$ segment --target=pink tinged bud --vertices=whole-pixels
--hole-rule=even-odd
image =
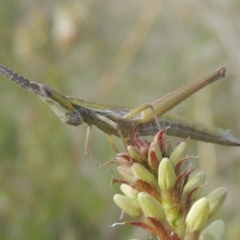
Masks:
[[[119,166],[118,169],[118,171],[124,179],[128,181],[132,181],[134,177],[133,173],[130,167],[126,166]]]
[[[137,162],[140,163],[144,163],[146,162],[146,158],[144,154],[137,148],[133,146],[130,145],[128,147],[127,146],[128,152],[132,159],[133,159]]]
[[[123,193],[128,197],[134,199],[136,199],[139,193],[140,192],[134,189],[130,186],[126,184],[121,184],[120,188]]]
[[[202,198],[200,199],[194,203],[187,215],[186,220],[187,231],[190,232],[200,232],[204,227],[206,223],[209,216],[210,210],[210,208],[208,200],[206,198]]]
[[[131,167],[131,169],[136,180],[142,180],[152,185],[153,186],[157,186],[157,182],[154,176],[155,175],[153,175],[144,167],[140,164],[138,163],[133,163]]]
[[[210,207],[210,216],[208,217],[211,217],[217,213],[223,204],[227,196],[227,189],[222,187],[215,190],[208,194],[206,197],[209,203]]]
[[[221,240],[223,236],[225,227],[224,222],[220,220],[217,220],[213,222],[201,232],[199,239],[200,240]]]
[[[117,162],[121,165],[130,165],[131,159],[127,153],[118,153],[116,157]]]
[[[187,145],[186,142],[180,142],[173,150],[169,158],[170,161],[173,165],[174,167],[186,154],[186,149]]]
[[[162,154],[160,149],[157,143],[156,142],[152,142],[149,148],[147,162],[148,160],[148,165],[150,166],[154,173],[157,173],[159,165],[160,162],[162,158]]]
[[[156,155],[158,160],[161,161],[162,158],[162,154],[160,149],[157,143],[155,142],[153,142],[150,144],[149,151],[154,151]]]
[[[135,218],[138,218],[142,216],[142,211],[138,200],[136,199],[132,199],[126,196],[118,194],[115,194],[113,199],[117,206],[123,210],[126,213],[131,216]]]
[[[172,165],[168,158],[163,158],[161,162],[160,163],[158,173],[158,183],[162,191],[163,190],[172,190],[175,184],[176,180],[176,175]]]
[[[139,132],[138,131],[136,127],[133,127],[133,132],[129,137],[130,145],[137,147],[143,154],[147,156],[148,150],[150,143],[150,142],[144,139],[140,138]]]
[[[143,192],[140,192],[138,195],[138,199],[141,207],[145,216],[148,217],[156,218],[158,220],[165,219],[165,215],[164,210],[162,206],[157,200],[152,197],[147,193]]]
[[[168,138],[166,134],[166,133],[169,128],[170,127],[167,127],[163,129],[157,133],[154,137],[153,143],[154,142],[156,142],[160,148],[163,156],[168,156],[170,155],[171,147],[171,143]]]

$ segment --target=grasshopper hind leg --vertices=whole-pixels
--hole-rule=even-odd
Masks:
[[[91,156],[90,152],[90,148],[91,136],[92,125],[88,125],[86,136],[85,145],[85,154],[89,156]],[[119,129],[118,124],[117,124],[111,120],[103,116],[98,115],[98,119],[99,117],[101,120],[106,122],[113,127],[113,128],[118,129],[120,137],[121,138],[122,138],[124,142],[124,140],[122,136],[121,130]],[[108,134],[108,140],[111,147],[115,152],[118,152],[117,146],[115,144],[113,140],[111,135]],[[124,144],[125,145],[126,145],[125,141]]]

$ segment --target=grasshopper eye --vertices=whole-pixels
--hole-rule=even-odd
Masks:
[[[51,97],[53,93],[52,89],[45,85],[41,85],[40,88],[40,90],[44,97],[51,98]]]

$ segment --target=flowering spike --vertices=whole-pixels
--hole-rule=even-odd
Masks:
[[[205,228],[206,223],[209,218],[217,212],[226,198],[227,192],[225,188],[218,189],[209,194],[208,196],[197,201],[193,205],[193,200],[196,199],[198,194],[205,183],[205,174],[202,170],[190,178],[189,176],[196,169],[188,162],[195,157],[185,157],[186,143],[182,142],[175,147],[169,159],[165,156],[169,156],[169,143],[165,133],[167,128],[155,135],[154,139],[152,143],[140,139],[139,134],[135,131],[130,139],[128,147],[129,153],[121,153],[117,155],[115,163],[119,164],[118,171],[125,179],[119,179],[113,178],[111,183],[117,183],[121,184],[121,189],[125,196],[116,194],[113,199],[120,208],[131,216],[137,218],[137,221],[125,222],[127,224],[140,227],[148,231],[150,235],[155,236],[159,239],[170,240],[190,240],[197,239],[204,240],[208,237],[212,240],[218,240],[222,234],[218,234],[214,228],[222,228],[222,222],[217,222]]]

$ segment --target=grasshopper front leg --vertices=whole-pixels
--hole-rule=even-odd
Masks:
[[[85,154],[89,156],[90,156],[90,147],[91,137],[92,125],[88,125],[86,134],[85,147]],[[106,135],[108,136],[108,140],[111,147],[115,152],[118,152],[118,150],[111,136],[112,135]],[[125,141],[124,144],[125,146]]]
[[[125,142],[123,134],[118,124],[113,121],[110,119],[102,115],[98,115],[100,114],[96,115],[97,118],[105,122],[111,126],[113,128],[117,130],[120,138],[121,139],[126,150],[128,153],[127,145],[126,147],[126,142]],[[108,135],[109,142],[112,148],[116,151],[117,151],[117,148],[113,141],[111,137],[111,135]]]

